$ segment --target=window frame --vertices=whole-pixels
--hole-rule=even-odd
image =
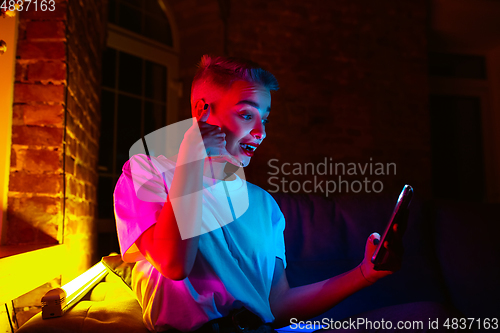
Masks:
[[[4,74],[0,80],[0,89],[5,93],[2,95],[8,97],[0,99],[0,110],[4,110],[0,115],[0,132],[7,134],[0,137],[0,206],[1,213],[0,216],[0,246],[5,243],[5,228],[2,228],[6,223],[10,168],[10,162],[12,142],[12,124],[16,58],[16,53],[17,47],[19,15],[15,15],[14,17],[0,16],[0,25],[2,33],[0,38],[6,42],[7,46],[7,52],[0,57],[0,72]]]
[[[172,47],[153,40],[112,23],[108,23],[107,47],[165,66],[167,68],[166,93],[166,125],[170,125],[179,121],[179,99],[182,97],[183,87],[182,83],[179,79],[179,54],[178,31],[168,6],[164,1],[158,0],[165,13],[170,25],[172,36]],[[98,233],[116,233],[116,227],[114,219],[97,218],[96,219]]]

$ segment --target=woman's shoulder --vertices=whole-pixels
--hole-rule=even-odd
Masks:
[[[144,154],[135,154],[130,157],[124,164],[122,168],[122,172],[126,173],[130,172],[132,168],[137,168],[143,170],[147,170],[152,171],[152,169],[171,169],[175,168],[175,161],[171,159],[164,157],[166,156],[161,155],[157,157]]]
[[[254,184],[247,181],[246,182],[249,195],[257,196],[262,200],[269,203],[270,205],[278,207],[278,205],[276,201],[272,195],[267,191],[259,186]]]
[[[138,154],[131,156],[129,160],[125,162],[122,168],[122,172],[117,183],[117,187],[125,183],[133,183],[136,188],[141,187],[147,183],[155,183],[162,184],[171,181],[175,167],[175,162],[163,156],[158,156],[158,157],[142,154]]]

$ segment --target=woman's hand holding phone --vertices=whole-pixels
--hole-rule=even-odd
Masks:
[[[372,233],[369,237],[366,243],[365,247],[365,251],[364,258],[362,262],[359,266],[361,273],[366,280],[371,283],[375,283],[377,280],[393,273],[392,271],[383,271],[375,270],[374,267],[375,266],[372,262],[371,259],[380,241],[381,236],[377,233]]]
[[[413,194],[413,188],[409,185],[405,185],[399,196],[390,220],[382,238],[377,232],[370,235],[365,248],[365,254],[363,262],[359,267],[365,279],[372,283],[377,281],[380,278],[388,275],[401,268],[402,258],[404,250],[402,237],[406,229],[409,215],[409,207]]]

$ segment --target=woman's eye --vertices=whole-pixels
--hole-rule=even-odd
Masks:
[[[252,116],[248,114],[241,114],[241,117],[245,119],[245,120],[249,120],[252,119]]]
[[[265,119],[262,121],[264,125],[268,124],[269,122],[269,120],[267,119]]]

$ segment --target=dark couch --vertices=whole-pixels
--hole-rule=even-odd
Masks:
[[[424,202],[416,195],[411,204],[408,228],[404,237],[405,250],[403,266],[400,271],[353,295],[320,317],[339,319],[379,307],[418,301],[435,301],[452,305],[467,317],[476,318],[500,318],[500,241],[500,204],[457,203],[437,201]],[[287,223],[285,234],[287,262],[287,276],[291,287],[315,282],[337,275],[355,267],[361,262],[367,237],[375,231],[382,234],[393,209],[397,195],[363,195],[341,196],[329,199],[312,195],[294,195],[278,193],[273,195],[284,213]],[[77,332],[148,332],[140,322],[140,307],[123,286],[121,294],[115,286],[108,292],[98,285],[98,296],[95,290],[87,301],[81,302],[61,318],[42,320],[40,314],[31,319],[19,332],[68,332],[67,327],[78,327]],[[127,318],[126,323],[116,318]],[[78,325],[70,323],[78,320]]]

